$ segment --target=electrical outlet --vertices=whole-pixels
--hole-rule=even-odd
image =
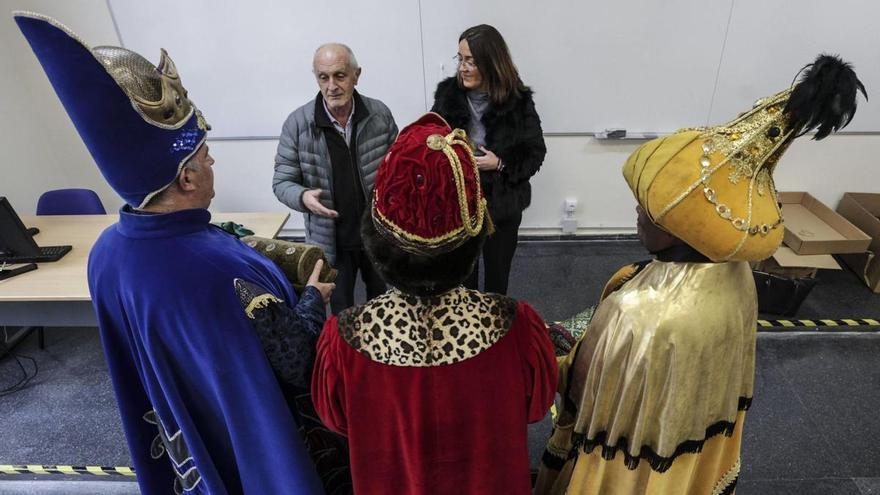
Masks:
[[[561,222],[562,230],[563,234],[571,235],[576,233],[578,227],[578,223],[576,219],[570,218],[564,218]]]
[[[564,210],[570,217],[576,210],[577,206],[577,202],[578,202],[576,198],[566,198],[564,202]]]

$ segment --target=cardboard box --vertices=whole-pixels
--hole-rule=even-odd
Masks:
[[[789,278],[815,278],[818,269],[826,269],[841,270],[840,266],[831,255],[799,255],[786,246],[781,246],[772,257],[752,265],[753,270]]]
[[[785,229],[783,242],[797,254],[802,255],[860,253],[865,252],[871,242],[871,238],[839,214],[835,212],[806,192],[783,192],[778,194],[784,220]]]
[[[870,236],[872,240],[865,253],[842,255],[844,262],[858,274],[874,292],[880,293],[880,263],[874,254],[880,253],[880,194],[870,193],[853,193],[849,192],[844,194],[837,208],[838,213]]]

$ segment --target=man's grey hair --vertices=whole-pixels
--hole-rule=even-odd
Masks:
[[[184,168],[197,172],[201,170],[194,153],[183,165],[173,181],[167,185],[160,191],[155,194],[147,203],[144,207],[147,207],[159,205],[172,205],[174,204],[172,191],[177,183]]]
[[[197,162],[195,154],[194,154],[184,163],[183,168],[185,168],[196,172],[200,171],[200,166]],[[176,176],[175,180],[178,178]]]
[[[353,70],[357,70],[360,67],[355,56],[355,55],[350,47],[342,43],[334,42],[326,43],[318,47],[315,52],[314,57],[317,57],[318,53],[327,48],[334,47],[342,48],[346,52],[348,60],[347,67]]]

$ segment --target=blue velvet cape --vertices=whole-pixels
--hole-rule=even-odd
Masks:
[[[89,284],[122,420],[141,490],[146,495],[168,495],[182,490],[198,494],[309,494],[322,492],[316,472],[258,338],[237,297],[233,282],[237,278],[259,285],[292,306],[296,304],[296,295],[278,268],[232,236],[209,224],[209,211],[196,209],[158,215],[135,214],[126,207],[120,213],[120,221],[103,232],[90,254],[88,270]]]

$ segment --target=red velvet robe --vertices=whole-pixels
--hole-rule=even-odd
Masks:
[[[552,345],[541,317],[526,303],[513,302],[514,314],[508,331],[490,346],[476,355],[455,363],[430,366],[405,366],[384,364],[357,350],[340,334],[337,317],[328,320],[318,344],[318,353],[312,383],[312,393],[317,412],[328,427],[348,437],[355,494],[531,494],[526,424],[543,419],[553,400],[557,377],[557,366]]]

